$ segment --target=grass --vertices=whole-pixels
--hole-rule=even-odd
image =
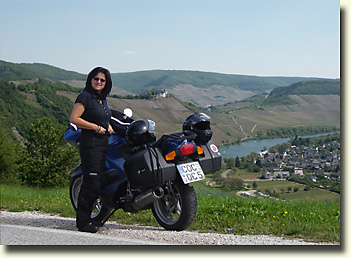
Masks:
[[[340,242],[340,203],[333,201],[278,200],[247,198],[236,197],[233,192],[224,192],[219,196],[215,190],[210,188],[206,190],[203,185],[196,184],[195,187],[198,193],[198,212],[195,220],[188,230],[203,232],[212,232],[228,234],[251,235],[271,234],[278,236],[285,236],[301,238],[310,241]],[[18,211],[40,211],[51,214],[58,214],[65,217],[75,217],[75,213],[71,205],[69,198],[68,188],[50,188],[46,189],[23,186],[12,186],[0,184],[1,210]],[[144,211],[134,214],[126,213],[119,209],[110,219],[119,223],[158,226],[150,210]]]
[[[228,232],[241,235],[259,235],[263,234],[281,236],[281,235],[302,238],[306,240],[321,241],[340,241],[340,207],[339,203],[333,202],[316,202],[294,201],[287,201],[264,199],[228,198],[220,198],[212,196],[200,196],[198,202],[198,214],[191,228],[198,229],[205,228],[209,230],[221,233]]]
[[[307,185],[300,184],[295,182],[283,180],[277,181],[256,181],[257,185],[257,190],[265,194],[265,190],[269,190],[271,192],[276,192],[279,194],[279,198],[286,199],[304,200],[325,201],[340,201],[340,194],[335,193],[328,191],[322,189],[314,188],[308,191],[304,191]],[[294,188],[300,189],[296,192],[294,192]],[[289,186],[292,190],[288,192]]]
[[[8,185],[0,184],[0,198],[1,202],[0,205],[0,209],[5,209],[11,212],[28,211],[39,211],[47,213],[59,214],[65,217],[74,217],[75,213],[72,207],[69,196],[69,192],[68,188],[41,188],[31,187],[16,185]]]

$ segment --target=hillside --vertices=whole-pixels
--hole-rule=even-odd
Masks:
[[[298,82],[309,80],[317,80],[317,78],[295,77],[269,77],[227,74],[223,74],[210,72],[192,71],[168,70],[153,70],[149,71],[143,71],[123,73],[112,73],[113,86],[112,93],[124,95],[133,94],[140,94],[152,90],[160,91],[165,89],[179,99],[186,102],[190,102],[198,106],[218,105],[245,99],[246,98],[258,94],[262,94],[278,87],[285,87]],[[9,81],[22,81],[26,80],[39,81],[47,80],[53,82],[64,82],[77,87],[84,87],[86,76],[75,72],[69,71],[45,64],[17,64],[0,61],[0,67],[1,79]]]
[[[219,109],[212,112],[182,102],[175,98],[160,98],[152,100],[120,99],[109,98],[108,101],[110,106],[118,110],[122,110],[127,107],[132,108],[134,119],[150,119],[156,121],[156,136],[159,137],[163,134],[167,134],[177,132],[181,130],[182,124],[186,117],[194,112],[204,112],[211,117],[211,125],[214,132],[213,140],[219,145],[232,143],[249,138],[259,138],[282,137],[284,133],[312,134],[320,132],[334,131],[340,128],[340,96],[334,95],[307,95],[303,98],[297,96],[293,96],[300,103],[295,105],[269,107],[262,109],[249,107],[223,111]],[[77,93],[62,92],[58,93],[67,97],[73,102]]]
[[[26,137],[30,127],[37,117],[38,118],[47,117],[57,124],[67,126],[70,113],[72,109],[72,102],[66,97],[56,94],[56,91],[62,90],[74,92],[76,89],[66,84],[58,83],[54,84],[39,82],[35,82],[37,83],[16,86],[12,83],[5,81],[0,81],[0,118],[1,126],[5,127],[9,131],[16,130],[21,135]]]
[[[310,94],[319,95],[340,95],[340,80],[315,80],[313,81],[304,81],[296,83],[293,84],[287,87],[279,87],[274,89],[270,92],[269,97],[277,97],[285,95],[294,95],[298,94],[303,95],[312,95]]]
[[[198,88],[209,88],[216,85],[220,85],[226,87],[235,87],[239,89],[256,92],[263,92],[269,89],[281,86],[287,86],[295,82],[306,80],[306,78],[296,77],[265,77],[241,75],[229,74],[223,74],[210,72],[171,70],[154,70],[150,71],[141,71],[129,73],[113,73],[113,80],[115,85],[123,89],[127,89],[137,94],[143,93],[146,90],[158,89],[156,90],[171,89],[178,85],[191,85]]]
[[[29,64],[21,63],[23,64],[16,64],[0,60],[0,71],[2,80],[12,81],[31,80],[36,79],[43,80],[47,80],[56,82],[60,81],[79,80],[86,80],[86,75],[80,74],[76,72],[64,70],[50,65],[37,63]]]
[[[307,95],[301,96],[295,95],[294,97],[300,103],[295,105],[277,106],[261,108],[243,107],[229,110],[229,106],[223,106],[226,110],[217,109],[211,112],[183,102],[173,97],[167,98],[159,98],[150,100],[124,99],[108,98],[109,105],[116,110],[122,110],[127,107],[132,108],[134,115],[134,119],[153,119],[156,123],[156,136],[177,132],[181,130],[183,122],[187,116],[194,112],[206,112],[211,118],[211,122],[214,133],[214,141],[219,145],[231,143],[249,138],[280,137],[282,133],[308,134],[321,131],[332,131],[340,127],[340,95]],[[0,85],[0,123],[10,131],[14,128],[25,137],[31,124],[36,118],[46,116],[64,127],[68,126],[68,121],[74,100],[80,90],[61,83],[38,83],[16,86],[14,84],[3,81]],[[289,132],[293,129],[298,131]]]
[[[268,77],[228,74],[224,74],[208,72],[194,71],[160,70],[154,70],[150,71],[141,71],[130,73],[115,73],[111,75],[115,86],[131,92],[135,94],[140,94],[149,90],[155,90],[160,91],[165,89],[179,99],[186,102],[190,102],[198,106],[218,105],[241,100],[254,95],[264,93],[278,87],[288,86],[293,83],[308,80],[317,80],[317,78],[291,77]]]
[[[298,103],[293,96],[308,95],[336,95],[340,96],[340,79],[323,79],[321,80],[314,80],[299,82],[286,87],[278,87],[274,89],[268,93],[255,95],[239,101],[235,103],[227,103],[222,106],[229,108],[217,107],[221,110],[226,110],[232,107],[235,109],[242,107],[248,108],[249,106],[254,108],[260,107],[289,105],[298,104]]]
[[[45,78],[34,71],[33,71],[23,67],[19,64],[15,64],[7,62],[0,60],[0,68],[1,80],[12,81],[17,81],[34,80],[43,79]]]
[[[159,136],[163,133],[171,133],[179,131],[185,118],[193,112],[206,112],[211,118],[211,122],[214,133],[214,139],[217,144],[228,144],[247,139],[268,138],[309,134],[340,129],[340,80],[314,80],[309,82],[297,83],[287,87],[279,88],[271,92],[246,98],[249,92],[238,88],[232,88],[219,85],[200,89],[194,86],[179,86],[179,96],[186,96],[194,100],[190,103],[182,98],[172,97],[149,100],[137,99],[125,99],[109,98],[109,104],[114,108],[121,111],[128,106],[134,110],[134,119],[153,119],[156,123],[156,135]],[[55,122],[67,126],[73,102],[81,89],[73,87],[63,83],[50,83],[48,78],[41,75],[22,66],[6,64],[7,68],[2,70],[1,79],[10,78],[15,79],[16,85],[2,80],[0,90],[0,123],[10,131],[15,127],[20,134],[25,136],[31,123],[38,117],[48,116]],[[239,102],[233,102],[206,108],[200,108],[201,98],[205,99],[209,95],[214,99],[219,99],[220,94],[224,94],[225,89],[227,94],[226,98],[234,98],[239,95],[245,99]],[[55,78],[64,78],[78,79],[75,77],[65,77],[66,71],[59,71],[63,74],[57,74]],[[50,70],[43,72],[46,76],[50,76],[51,67],[43,65]],[[38,69],[42,66],[33,65]],[[31,81],[29,85],[26,80]]]
[[[287,87],[276,88],[269,94],[257,95],[239,102],[214,107],[212,111],[222,114],[228,114],[235,123],[237,130],[240,130],[241,139],[254,138],[266,138],[279,137],[290,134],[293,135],[298,129],[301,136],[304,132],[304,128],[309,126],[322,127],[327,126],[340,128],[340,80],[315,80],[297,83]]]

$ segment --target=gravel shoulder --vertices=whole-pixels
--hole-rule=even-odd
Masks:
[[[166,242],[171,244],[190,245],[263,245],[267,246],[276,245],[340,245],[340,243],[323,243],[309,242],[299,239],[289,239],[281,237],[262,235],[240,235],[228,234],[202,233],[191,231],[183,231],[179,232],[175,231],[167,231],[162,228],[137,225],[125,225],[114,222],[107,222],[100,230],[97,234],[102,234],[106,235],[144,240],[151,240],[157,242]],[[67,218],[54,215],[45,214],[40,212],[15,212],[1,211],[1,223],[7,224],[40,227],[73,231],[77,231],[75,224],[75,218]]]

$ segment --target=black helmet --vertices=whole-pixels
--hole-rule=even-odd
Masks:
[[[189,130],[197,134],[196,139],[195,137],[195,142],[199,144],[205,144],[210,140],[211,140],[213,132],[212,131],[210,127],[210,117],[203,113],[194,113],[186,118],[183,124],[183,131],[188,130]]]
[[[155,123],[151,120],[138,120],[133,122],[128,126],[126,133],[126,138],[128,142],[134,146],[138,146],[153,142],[157,139],[156,138],[153,133],[148,132],[155,129]]]

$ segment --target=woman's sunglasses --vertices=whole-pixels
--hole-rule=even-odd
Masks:
[[[100,79],[101,82],[105,82],[105,79],[95,78],[93,78],[94,80],[98,82]]]

